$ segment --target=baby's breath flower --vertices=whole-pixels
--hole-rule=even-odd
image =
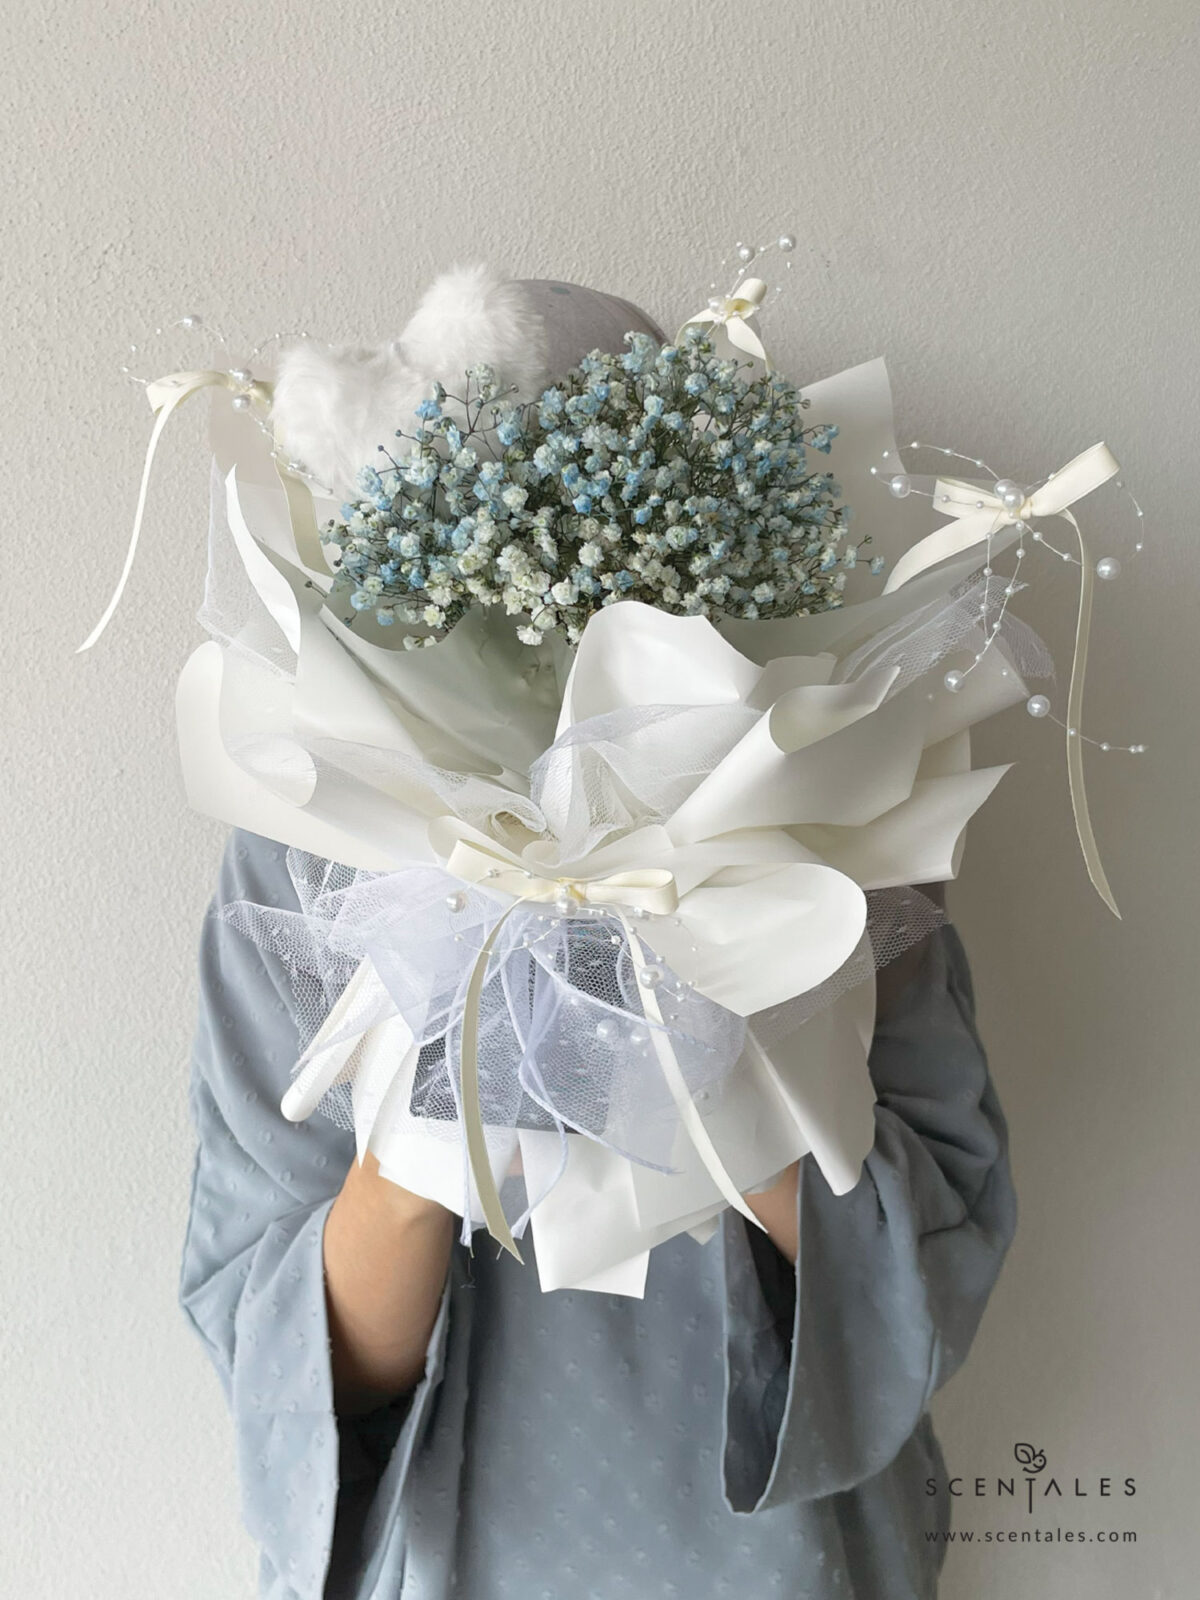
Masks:
[[[384,468],[365,467],[355,480],[358,494],[320,534],[353,612],[370,611],[384,627],[420,624],[433,635],[403,634],[404,648],[425,647],[474,607],[500,606],[517,620],[519,639],[536,646],[556,631],[575,645],[593,611],[628,597],[683,616],[781,617],[835,607],[868,538],[844,543],[849,514],[833,475],[809,471],[807,451],[828,452],[837,430],[831,425],[804,426],[805,399],[781,374],[753,377],[734,359],[718,358],[704,330],[692,326],[677,345],[659,346],[645,333],[630,333],[622,356],[596,351],[527,406],[502,395],[495,370],[481,363],[467,373],[465,396],[448,396],[439,384],[417,408],[415,428],[396,430],[412,447]]]

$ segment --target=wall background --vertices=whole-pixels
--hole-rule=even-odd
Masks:
[[[21,1600],[231,1599],[252,1594],[253,1555],[237,1524],[231,1442],[216,1384],[173,1303],[192,1147],[184,1094],[195,942],[223,831],[184,809],[174,750],[172,682],[190,646],[203,573],[206,477],[200,408],[172,424],[162,450],[141,557],[125,606],[99,650],[74,656],[119,568],[150,418],[116,371],[130,340],[148,346],[147,370],[195,348],[142,335],[194,308],[252,341],[280,328],[371,340],[397,332],[422,285],[445,264],[486,251],[517,274],[581,279],[637,299],[668,322],[702,302],[713,265],[737,236],[796,232],[798,282],[769,329],[781,363],[806,381],[882,352],[893,371],[899,433],[976,448],[1030,480],[1106,437],[1146,507],[1150,546],[1141,569],[1099,593],[1089,730],[1150,751],[1090,763],[1096,827],[1125,920],[1116,924],[1089,889],[1073,840],[1058,731],[1011,710],[978,739],[979,760],[1019,759],[973,833],[951,906],[974,960],[985,1037],[1012,1129],[1023,1224],[970,1363],[936,1407],[949,1462],[967,1478],[1011,1471],[1015,1439],[1042,1446],[1061,1481],[1093,1490],[1040,1521],[1085,1530],[1137,1528],[1136,1546],[961,1547],[949,1554],[945,1599],[1165,1600],[1192,1592],[1197,1391],[1194,960],[1197,668],[1192,639],[1200,574],[1195,557],[1198,39],[1187,0],[811,4],[811,0],[462,4],[452,7],[50,1],[9,10],[1,267],[7,407],[3,455],[8,561],[21,575],[3,600],[5,942],[8,987],[3,1110],[1,1570]],[[1023,611],[1067,662],[1073,585],[1044,565]],[[1020,1513],[963,1500],[960,1528],[1024,1527]],[[1122,556],[1130,542],[1114,493],[1090,525]],[[1099,1503],[1095,1479],[1133,1474],[1138,1496]]]

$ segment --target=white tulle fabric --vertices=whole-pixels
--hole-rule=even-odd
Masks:
[[[573,656],[559,642],[522,646],[504,618],[472,614],[432,649],[403,653],[359,619],[353,632],[324,604],[331,577],[312,561],[257,431],[216,403],[210,578],[202,619],[211,636],[190,658],[178,690],[181,749],[190,798],[201,810],[286,843],[300,910],[234,904],[223,913],[291,966],[306,1045],[286,1108],[295,1117],[320,1109],[351,1126],[387,1175],[454,1208],[468,1237],[483,1218],[463,1139],[460,1064],[466,992],[484,942],[501,921],[479,1001],[479,1096],[493,1176],[515,1236],[532,1222],[541,1284],[640,1294],[650,1248],[681,1230],[704,1237],[727,1202],[681,1119],[653,1035],[664,1036],[724,1169],[743,1194],[810,1151],[837,1193],[856,1183],[875,1128],[867,1057],[874,1024],[874,972],[942,919],[937,906],[911,886],[956,876],[967,822],[1007,768],[970,769],[969,727],[1028,695],[1025,679],[1053,672],[1041,640],[1010,615],[956,695],[941,684],[950,655],[980,650],[1005,596],[973,554],[885,595],[814,617],[720,627],[622,602],[596,615]],[[878,386],[857,370],[824,384],[849,463],[856,404],[865,449],[887,435]],[[652,870],[670,879],[675,908],[661,915],[580,898],[590,884]],[[454,851],[563,887],[564,905],[498,891],[484,870],[464,876],[447,867]],[[654,1009],[637,971],[652,956]]]

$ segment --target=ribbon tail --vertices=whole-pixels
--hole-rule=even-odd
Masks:
[[[522,902],[517,901],[504,912],[487,935],[471,973],[466,992],[460,1043],[460,1089],[464,1130],[471,1173],[474,1180],[490,1235],[522,1265],[523,1260],[506,1220],[492,1169],[484,1131],[479,1091],[478,1056],[478,1032],[480,1001],[490,957],[500,931],[511,912]]]
[[[725,323],[726,333],[730,343],[739,349],[762,360],[770,372],[771,364],[765,348],[755,332],[742,317],[729,317]]]
[[[675,337],[674,344],[679,345],[687,328],[691,326],[712,323],[717,320],[716,314],[706,309],[687,319],[680,327]]]
[[[1067,764],[1069,789],[1079,842],[1091,882],[1115,916],[1121,916],[1101,862],[1088,808],[1083,769],[1082,709],[1092,598],[1094,583],[1091,564],[1078,523],[1070,511],[1065,509],[1059,513],[1074,529],[1079,551],[1081,576],[1075,641],[1067,703],[1067,726],[1076,730],[1076,734],[1067,733]]]
[[[77,648],[75,653],[81,653],[91,648],[100,638],[119,605],[132,570],[138,546],[152,469],[158,445],[167,422],[175,410],[194,393],[207,386],[216,378],[215,374],[203,374],[204,381],[180,388],[164,399],[158,409],[149,442],[140,485],[133,525],[123,568],[115,588],[98,622],[84,641]]]
[[[746,1202],[724,1165],[691,1096],[670,1043],[665,1034],[665,1024],[656,996],[651,988],[642,992],[644,1010],[648,1020],[657,1025],[650,1030],[658,1060],[684,1126],[705,1168],[728,1203],[761,1230],[766,1228]],[[639,966],[645,963],[644,950],[627,916],[618,908],[618,913],[634,959]]]

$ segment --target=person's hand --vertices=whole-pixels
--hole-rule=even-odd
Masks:
[[[325,1284],[337,1409],[346,1414],[374,1409],[412,1388],[423,1375],[427,1348],[445,1284],[456,1219],[450,1210],[383,1177],[376,1157],[368,1151],[362,1163],[354,1160],[327,1218],[324,1235]]]
[[[360,1164],[356,1159],[347,1173],[342,1193],[352,1195],[350,1204],[355,1213],[376,1215],[385,1227],[390,1223],[404,1224],[413,1221],[452,1217],[453,1213],[439,1203],[407,1189],[381,1174],[379,1160],[369,1149]]]
[[[770,1188],[757,1193],[743,1196],[747,1204],[765,1228],[772,1241],[784,1256],[794,1265],[798,1252],[798,1192],[799,1160],[793,1162]]]

